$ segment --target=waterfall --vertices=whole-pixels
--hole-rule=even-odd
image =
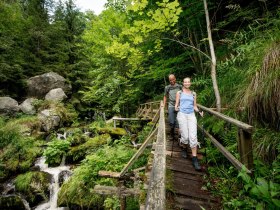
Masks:
[[[62,158],[62,160],[60,166],[65,166],[66,155],[64,154]]]
[[[11,193],[11,191],[14,192],[15,191],[15,187],[13,182],[15,181],[13,180],[9,180],[9,181],[3,184],[3,190],[1,194],[4,195],[8,195],[10,191]]]
[[[59,189],[59,174],[63,171],[68,171],[69,173],[69,166],[65,166],[65,157],[63,157],[61,164],[57,167],[53,167],[49,168],[47,164],[45,164],[45,157],[41,157],[35,164],[35,165],[40,167],[40,170],[48,173],[52,175],[53,178],[50,187],[50,200],[46,203],[41,204],[36,207],[35,210],[62,210],[67,208],[63,207],[58,208],[57,205],[57,201]],[[68,178],[67,176],[66,179]]]
[[[31,209],[28,202],[21,196],[20,196],[22,201],[24,205],[26,210],[31,210]]]

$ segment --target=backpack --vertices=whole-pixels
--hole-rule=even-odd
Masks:
[[[171,88],[171,85],[167,86],[166,94],[167,93],[168,95]],[[178,84],[178,86],[180,90],[178,91],[181,91],[182,87],[182,85]]]
[[[196,95],[197,94],[193,91],[191,91],[191,93],[193,96],[194,98]],[[180,89],[179,93],[181,97],[181,95],[182,91]]]

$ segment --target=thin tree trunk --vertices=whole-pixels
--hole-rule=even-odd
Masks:
[[[211,61],[211,75],[214,91],[216,99],[216,107],[218,112],[222,111],[221,110],[221,100],[219,90],[217,83],[216,72],[216,59],[213,42],[212,37],[210,24],[209,17],[208,9],[206,0],[203,0],[204,4],[205,13],[207,26],[208,37],[210,49],[212,63]]]

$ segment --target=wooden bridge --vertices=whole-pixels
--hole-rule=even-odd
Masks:
[[[154,122],[154,126],[150,134],[132,158],[126,165],[121,172],[116,172],[100,171],[99,174],[101,176],[117,178],[121,186],[117,187],[95,186],[95,192],[102,194],[117,194],[121,199],[121,209],[125,210],[125,196],[138,195],[141,193],[139,187],[136,183],[134,188],[125,188],[123,183],[126,176],[129,176],[128,170],[143,152],[150,142],[154,139],[152,150],[153,158],[152,162],[145,167],[140,169],[134,170],[135,177],[140,170],[146,170],[147,181],[146,200],[145,204],[140,206],[140,209],[152,210],[161,210],[168,209],[172,210],[187,209],[193,210],[200,209],[219,209],[219,200],[211,195],[211,193],[203,189],[203,176],[206,171],[195,171],[191,162],[191,158],[184,159],[180,156],[181,149],[178,143],[168,139],[166,133],[168,125],[165,119],[165,113],[163,103],[159,101],[141,104],[136,112],[137,118],[116,118],[113,120],[149,120]],[[225,121],[238,127],[238,149],[240,157],[240,162],[209,133],[199,125],[198,126],[203,133],[235,167],[238,171],[244,168],[250,174],[253,166],[252,143],[251,135],[253,131],[253,127],[223,114],[198,104],[200,109],[207,113]],[[204,156],[198,152],[199,160]]]

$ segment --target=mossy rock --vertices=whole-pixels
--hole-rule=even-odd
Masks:
[[[49,192],[49,187],[52,177],[49,173],[37,171],[34,171],[19,175],[15,180],[15,187],[16,191],[22,193],[25,197],[26,199],[29,203],[31,207],[33,207],[43,201],[47,201],[49,198],[50,190]]]
[[[122,136],[127,135],[127,134],[126,130],[122,128],[106,127],[104,128],[99,128],[98,131],[99,134],[103,134],[105,133],[109,134],[114,138],[118,138]]]
[[[96,136],[93,138],[88,138],[88,140],[84,143],[80,145],[72,147],[71,148],[69,152],[67,153],[67,157],[66,161],[67,163],[71,163],[80,161],[85,158],[85,156],[93,151],[97,150],[99,147],[107,143],[111,138],[109,134],[104,134]]]
[[[5,210],[24,210],[26,209],[22,200],[19,196],[15,195],[11,195],[7,196],[1,196],[0,199],[0,209]]]
[[[33,134],[34,133],[39,132],[41,127],[41,123],[37,117],[38,116],[24,116],[22,117],[14,120],[10,120],[7,125],[8,126],[15,127],[19,127],[19,132],[23,135],[24,135],[28,136]]]
[[[58,207],[63,207],[67,206],[71,209],[87,209],[89,210],[104,209],[104,196],[102,196],[98,194],[93,193],[92,190],[94,186],[93,185],[89,183],[85,185],[86,184],[82,181],[74,181],[70,180],[66,182],[62,185],[58,194],[58,198],[57,203]]]
[[[89,138],[88,136],[83,133],[82,128],[71,128],[66,131],[68,134],[67,140],[70,142],[72,146],[74,146],[82,144],[86,142]]]

